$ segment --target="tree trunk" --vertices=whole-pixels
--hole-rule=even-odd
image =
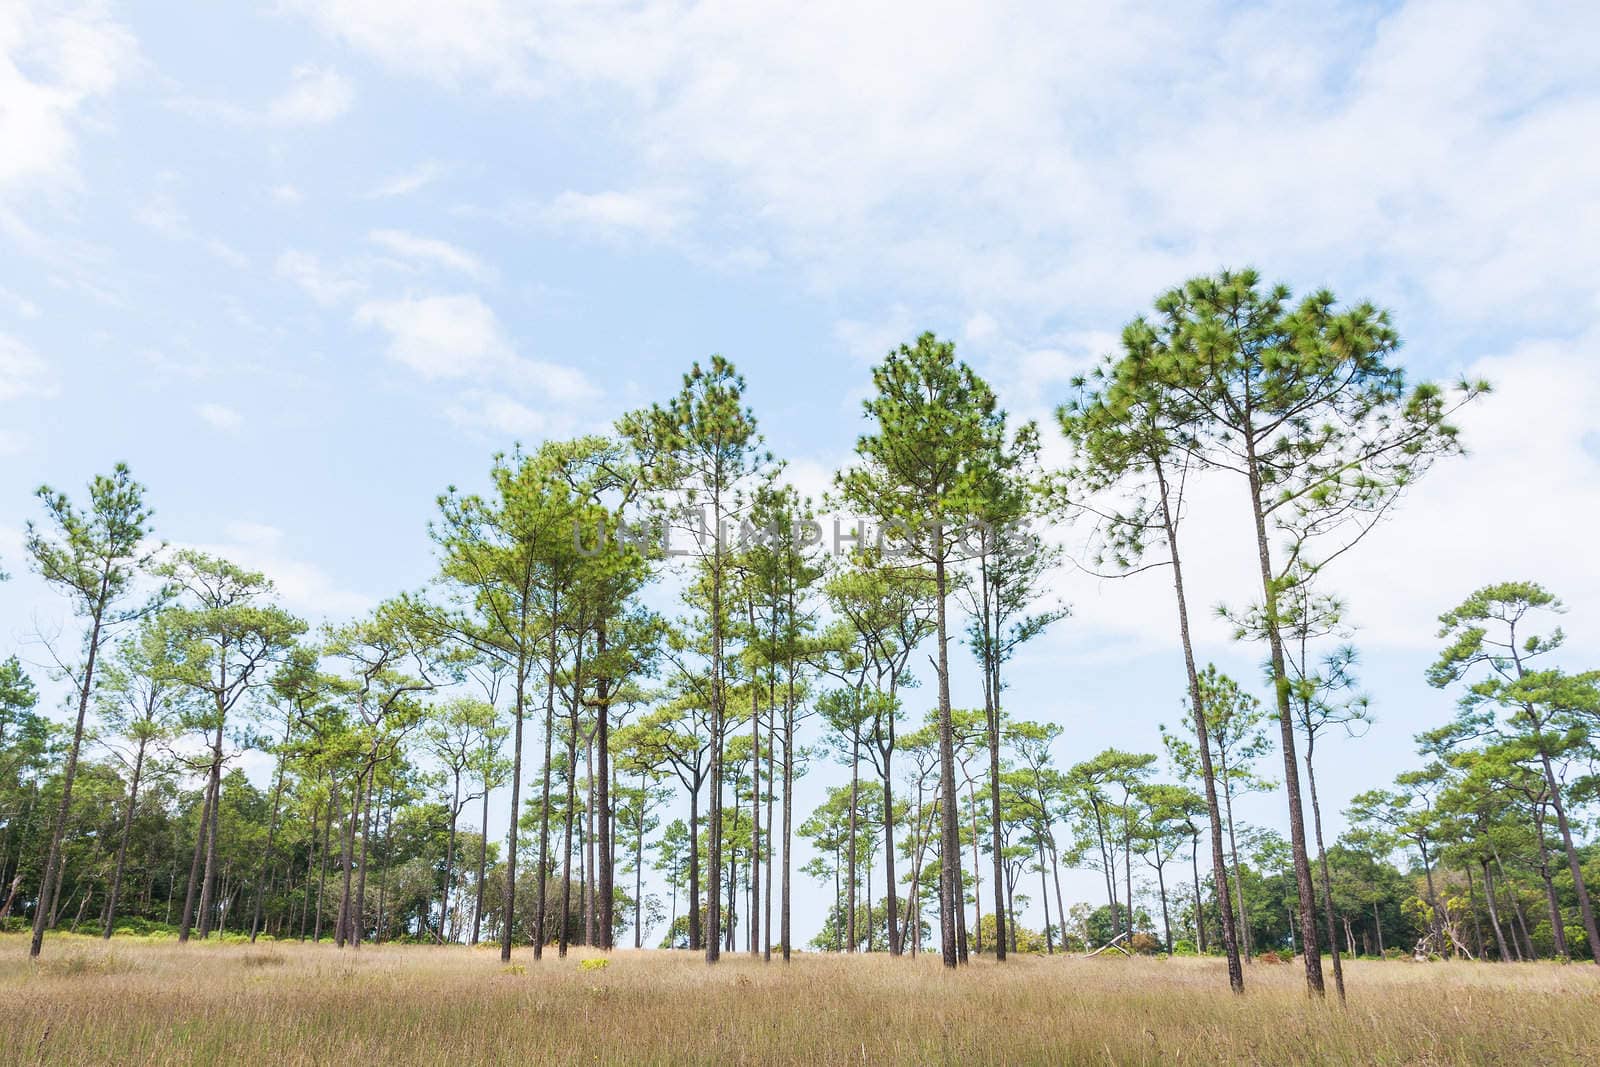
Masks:
[[[136,806],[147,742],[141,738],[136,750],[136,757],[130,783],[129,797],[123,820],[114,872],[108,896],[103,934],[103,938],[109,940],[112,933],[124,870],[132,820]]]
[[[1346,997],[1332,896],[1330,871],[1324,844],[1319,801],[1313,766],[1314,736],[1308,740],[1305,756],[1308,789],[1311,802],[1325,917],[1328,931],[1331,962],[1337,995],[1341,1004],[1346,1003]],[[1304,939],[1315,948],[1315,927],[1303,927]]]
[[[480,940],[487,861],[487,827],[490,784],[486,775],[483,781],[482,809],[480,827],[480,855],[477,870],[473,923],[469,944],[476,945]]]
[[[963,901],[954,760],[954,746],[949,677],[947,612],[946,597],[948,588],[945,561],[942,555],[935,561],[936,625],[938,645],[937,673],[938,679],[938,723],[942,812],[940,854],[941,872],[943,965],[952,968],[957,965],[960,946],[957,939],[957,924],[963,910]],[[944,532],[941,524],[936,523],[935,536],[942,542]]]
[[[283,784],[283,755],[281,751],[276,761],[268,839],[266,848],[257,877],[254,914],[252,920],[250,937],[251,943],[255,943],[261,923],[263,906],[263,884],[267,867],[273,852]],[[284,746],[287,747],[292,727],[292,720],[285,730]]]
[[[438,936],[441,943],[446,937],[446,925],[451,891],[453,887],[453,871],[454,851],[460,807],[460,773],[456,771],[453,775],[453,789],[447,840],[447,846],[441,903],[438,925]]]
[[[1278,614],[1278,587],[1273,578],[1270,551],[1261,499],[1262,488],[1253,437],[1246,435],[1245,442],[1249,463],[1248,470],[1258,558],[1263,589],[1263,616],[1266,626],[1280,731],[1280,742],[1285,772],[1284,786],[1288,801],[1289,832],[1297,892],[1300,926],[1303,931],[1315,931],[1315,898],[1309,862],[1299,780],[1294,723],[1290,703],[1290,691]],[[1321,997],[1325,991],[1320,955],[1315,936],[1304,938],[1304,964],[1308,992]]]
[[[92,612],[93,619],[87,649],[85,668],[78,692],[78,705],[73,737],[63,775],[62,797],[52,826],[50,843],[40,877],[40,897],[36,906],[29,958],[37,958],[41,950],[47,915],[55,908],[50,889],[52,872],[58,871],[63,863],[61,848],[70,810],[71,797],[84,730],[88,703],[93,689],[93,676],[101,636],[103,615],[109,595],[109,567],[102,571],[98,597]]]
[[[1567,861],[1569,871],[1573,877],[1580,916],[1586,932],[1588,945],[1594,962],[1600,966],[1600,931],[1597,927],[1596,917],[1583,874],[1579,855],[1575,845],[1561,796],[1561,790],[1553,772],[1551,760],[1545,750],[1540,736],[1540,752],[1541,762]]]
[[[1206,714],[1201,694],[1192,641],[1177,530],[1177,522],[1171,508],[1170,491],[1160,459],[1153,465],[1158,481],[1162,519],[1169,550],[1186,675],[1197,738],[1198,752],[1210,827],[1213,879],[1218,901],[1223,944],[1231,989],[1242,994],[1244,986],[1237,928],[1234,923],[1223,848],[1222,821],[1218,802]]]
[[[519,641],[514,688],[513,754],[510,803],[507,834],[506,878],[501,920],[500,957],[503,963],[511,959],[514,933],[521,774],[525,708],[524,704],[528,669],[527,658]],[[543,915],[544,855],[541,847],[541,868],[538,874],[538,912],[536,918],[535,959],[539,959],[543,938],[538,937]],[[548,815],[549,745],[549,716],[547,712],[545,775],[545,819]],[[549,685],[554,686],[555,613],[556,608],[553,601],[551,621],[552,660]]]
[[[559,601],[558,597],[552,599],[550,646],[547,668],[547,690],[540,813],[540,846],[535,890],[536,902],[534,921],[534,959],[542,959],[543,949],[549,938],[546,928],[547,890],[551,868],[549,860],[551,783],[555,721],[554,703],[559,661],[558,638],[556,623]],[[503,950],[502,959],[509,959],[509,950]],[[517,811],[513,807],[512,822],[516,822]]]

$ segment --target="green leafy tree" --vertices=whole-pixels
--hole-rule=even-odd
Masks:
[[[1272,749],[1265,725],[1269,713],[1257,699],[1245,691],[1232,679],[1210,664],[1197,676],[1201,707],[1205,708],[1206,745],[1215,760],[1213,776],[1221,801],[1221,813],[1227,837],[1240,949],[1246,960],[1251,956],[1252,946],[1241,883],[1238,829],[1233,810],[1234,800],[1242,795],[1270,790],[1275,783],[1260,774],[1255,765]],[[1170,757],[1186,779],[1192,779],[1201,775],[1196,748],[1187,741],[1187,734],[1198,718],[1192,705],[1185,713],[1184,730],[1178,733],[1161,732]]]
[[[223,767],[230,756],[224,749],[226,727],[233,713],[251,692],[266,683],[268,666],[290,648],[306,624],[269,602],[274,584],[262,574],[195,550],[180,550],[161,565],[157,572],[179,592],[179,600],[163,614],[184,652],[175,669],[178,680],[196,694],[190,726],[205,734],[209,751],[205,766],[207,787],[179,932],[179,942],[187,942],[198,915],[199,934],[204,940],[213,929],[218,857],[218,828]]]
[[[1204,410],[1166,379],[1167,339],[1142,317],[1123,328],[1120,354],[1109,357],[1089,375],[1073,380],[1078,395],[1056,411],[1059,424],[1075,453],[1074,463],[1066,473],[1065,487],[1075,511],[1093,520],[1094,565],[1113,575],[1128,576],[1159,565],[1170,568],[1195,741],[1192,771],[1201,783],[1207,808],[1213,885],[1218,898],[1222,942],[1232,991],[1243,993],[1242,945],[1245,932],[1237,928],[1235,909],[1243,906],[1232,899],[1224,850],[1224,819],[1218,796],[1208,720],[1193,643],[1180,540],[1189,476],[1205,469],[1196,438]]]
[[[39,956],[47,921],[57,905],[52,897],[90,701],[94,691],[97,660],[104,643],[119,627],[148,613],[155,603],[133,601],[137,579],[150,565],[154,552],[147,542],[152,512],[145,503],[145,490],[120,463],[110,475],[97,476],[90,482],[88,510],[79,510],[65,494],[43,485],[36,493],[47,515],[43,523],[27,522],[25,544],[32,564],[44,581],[65,595],[84,624],[81,667],[69,670],[75,683],[76,719],[64,769],[61,794],[40,879],[29,956]]]
[[[942,815],[940,836],[942,945],[945,965],[955,967],[964,949],[956,932],[963,897],[950,692],[947,603],[954,565],[971,554],[967,533],[990,513],[996,470],[1005,438],[1005,418],[990,387],[956,357],[953,345],[927,332],[912,345],[902,345],[873,370],[875,394],[864,402],[864,413],[874,427],[857,440],[858,463],[837,475],[836,484],[843,499],[873,517],[889,532],[888,541],[898,551],[932,569],[936,630],[937,709],[940,737]]]
[[[1568,813],[1570,801],[1555,771],[1555,764],[1566,752],[1585,745],[1589,723],[1600,715],[1600,671],[1574,675],[1538,663],[1564,644],[1564,635],[1559,627],[1541,635],[1534,630],[1539,612],[1559,613],[1565,609],[1560,600],[1535,582],[1506,582],[1485,586],[1440,618],[1440,638],[1448,643],[1428,672],[1429,683],[1440,688],[1475,677],[1462,698],[1462,714],[1481,732],[1522,739],[1532,748],[1543,776],[1576,893],[1580,915],[1594,962],[1600,966],[1600,934]]]
[[[1454,396],[1431,382],[1408,389],[1403,372],[1390,361],[1400,342],[1387,313],[1366,302],[1341,309],[1330,291],[1316,291],[1292,306],[1287,286],[1264,287],[1257,272],[1247,270],[1197,278],[1157,298],[1157,375],[1194,406],[1197,419],[1188,444],[1213,468],[1234,473],[1247,483],[1261,585],[1261,611],[1274,687],[1288,806],[1288,825],[1301,927],[1315,929],[1315,900],[1302,807],[1290,678],[1283,648],[1281,593],[1299,570],[1317,571],[1358,544],[1437,457],[1459,451],[1456,430],[1447,420],[1455,409],[1487,389],[1486,383],[1462,383]],[[1303,954],[1308,988],[1320,996],[1324,987],[1319,947],[1310,939]],[[1275,531],[1284,544],[1275,562],[1271,536]]]
[[[102,740],[120,739],[126,746],[112,749],[128,771],[129,783],[118,840],[116,860],[107,896],[102,938],[109,939],[113,931],[127,859],[130,836],[151,749],[169,739],[176,730],[183,713],[184,690],[177,671],[182,652],[175,648],[175,636],[160,614],[144,618],[135,632],[118,648],[116,657],[106,668],[99,697],[101,721],[108,736]]]
[[[709,658],[710,782],[707,914],[713,935],[705,943],[707,962],[716,962],[720,955],[721,899],[723,752],[727,730],[726,628],[731,564],[726,524],[741,517],[750,505],[750,483],[759,481],[772,459],[763,449],[754,415],[744,402],[745,383],[730,361],[715,354],[707,367],[696,362],[684,376],[681,391],[667,403],[624,417],[618,428],[638,452],[651,457],[652,487],[676,499],[679,521],[687,521],[696,556],[705,571],[705,604]]]

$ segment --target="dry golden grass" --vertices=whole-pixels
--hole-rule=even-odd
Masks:
[[[802,956],[786,967],[736,956],[711,969],[691,954],[616,952],[605,967],[580,968],[584,953],[537,962],[523,949],[506,969],[493,949],[367,946],[356,952],[293,944],[226,945],[52,937],[40,964],[27,961],[25,936],[0,936],[0,1061],[7,1063],[510,1063],[1202,1063],[1600,1063],[1600,967],[1359,962],[1351,966],[1349,1010],[1305,999],[1299,965],[1253,965],[1246,997],[1229,996],[1220,964],[1209,960],[1031,958],[944,974],[936,959]]]

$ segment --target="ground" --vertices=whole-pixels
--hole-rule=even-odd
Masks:
[[[377,946],[341,951],[330,945],[213,943],[51,937],[39,963],[29,963],[24,935],[0,935],[0,1061],[62,1063],[400,1064],[405,1063],[1083,1063],[1595,1063],[1600,1045],[1600,969],[1584,965],[1360,962],[1348,965],[1349,1008],[1306,1000],[1299,963],[1251,965],[1244,997],[1230,996],[1221,964],[1215,960],[1031,957],[944,973],[937,960],[803,955],[787,966],[733,955],[714,968],[690,953],[618,951],[601,967],[582,952],[535,961],[526,949],[504,966],[494,948]]]

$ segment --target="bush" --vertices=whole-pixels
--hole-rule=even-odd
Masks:
[[[1177,956],[1198,956],[1198,951],[1193,941],[1186,939],[1179,939],[1174,944],[1172,948],[1172,955]]]
[[[1131,952],[1141,955],[1153,955],[1160,951],[1161,943],[1154,935],[1144,932],[1135,932],[1128,941],[1128,945]]]
[[[1257,962],[1265,964],[1280,964],[1285,962],[1284,957],[1277,952],[1272,950],[1268,950],[1259,953],[1256,958]]]

